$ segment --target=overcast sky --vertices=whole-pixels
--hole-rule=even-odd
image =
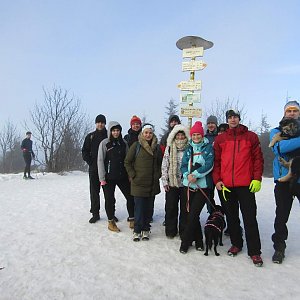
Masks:
[[[163,125],[165,114],[165,106],[171,97],[179,102],[180,91],[177,87],[178,82],[189,79],[189,74],[181,72],[182,52],[175,46],[177,39],[193,34],[214,42],[213,48],[205,51],[203,59],[208,65],[204,70],[196,73],[196,80],[202,79],[202,102],[200,106],[204,111],[217,99],[239,99],[240,103],[245,105],[248,119],[254,124],[258,124],[262,112],[266,113],[270,124],[274,127],[281,118],[287,95],[293,99],[299,99],[300,91],[300,30],[300,6],[299,1],[193,1],[98,0],[75,1],[49,0],[8,1],[0,0],[0,95],[1,99],[0,126],[8,119],[17,125],[29,117],[29,111],[35,103],[43,100],[43,87],[50,89],[55,85],[68,90],[81,100],[83,109],[90,115],[92,120],[99,113],[105,114],[108,120],[118,120],[127,132],[132,114],[145,115],[159,128]],[[24,130],[20,125],[20,133]]]

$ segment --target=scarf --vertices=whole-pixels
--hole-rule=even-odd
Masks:
[[[178,151],[182,151],[183,152],[187,146],[188,142],[188,138],[186,138],[182,140],[178,140],[174,139],[170,146],[169,170],[169,173],[168,171],[170,186],[179,187],[181,183],[177,181],[181,180],[178,177],[179,169],[181,164],[181,160],[178,156]],[[178,162],[179,158],[180,160],[179,165]]]

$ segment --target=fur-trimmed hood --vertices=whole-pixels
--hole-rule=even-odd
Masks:
[[[169,135],[167,139],[167,146],[170,146],[173,141],[174,140],[176,135],[179,131],[183,131],[185,134],[188,140],[190,139],[189,131],[184,125],[180,124],[176,125],[175,125]]]

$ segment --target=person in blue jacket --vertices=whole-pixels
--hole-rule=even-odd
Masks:
[[[213,168],[214,154],[212,145],[206,137],[204,137],[204,130],[200,121],[196,121],[190,132],[191,139],[188,146],[183,155],[181,167],[181,170],[183,178],[184,194],[187,199],[186,199],[188,216],[186,225],[182,237],[181,245],[179,250],[182,254],[187,253],[189,246],[195,241],[196,250],[200,251],[204,251],[203,242],[203,236],[199,216],[206,202],[211,201],[209,198],[213,184],[211,173]]]
[[[296,137],[276,142],[272,149],[275,156],[273,163],[273,173],[275,185],[274,193],[276,205],[274,227],[275,231],[272,236],[273,246],[275,251],[271,261],[281,264],[285,256],[286,242],[288,235],[288,231],[287,224],[293,201],[294,196],[300,197],[300,186],[298,183],[297,186],[296,191],[292,192],[289,182],[280,182],[279,179],[288,173],[288,169],[280,162],[280,157],[287,161],[291,160],[291,151],[300,150],[300,137]],[[284,107],[284,118],[295,119],[299,121],[300,111],[300,107],[298,101],[288,101]],[[281,130],[278,127],[271,130],[270,135],[270,140],[272,140],[273,136]]]

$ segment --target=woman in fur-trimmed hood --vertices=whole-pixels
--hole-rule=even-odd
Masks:
[[[161,168],[162,154],[155,135],[153,126],[150,124],[144,124],[138,138],[138,142],[135,142],[130,148],[125,159],[125,166],[131,182],[131,193],[134,197],[135,205],[134,233],[133,240],[138,241],[141,239],[149,239],[150,223],[153,214],[155,194],[156,195],[160,193],[159,179],[161,176]]]
[[[174,126],[173,130],[170,133],[167,140],[167,146],[164,155],[162,165],[162,181],[165,191],[165,232],[167,237],[172,238],[176,236],[178,232],[178,203],[180,203],[179,230],[180,236],[183,232],[187,217],[186,204],[183,199],[184,199],[183,195],[184,189],[182,183],[181,163],[184,151],[188,145],[189,135],[188,129],[183,125],[179,124]]]

